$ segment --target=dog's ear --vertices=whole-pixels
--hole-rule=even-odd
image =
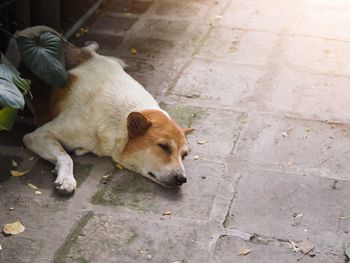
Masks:
[[[142,113],[138,112],[132,112],[128,115],[127,119],[127,123],[128,135],[129,139],[144,135],[148,129],[152,124]]]
[[[184,132],[185,136],[189,135],[195,131],[195,129],[193,128],[182,128],[183,132]]]

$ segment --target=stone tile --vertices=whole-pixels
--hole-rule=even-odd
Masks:
[[[277,112],[281,112],[293,114],[295,113],[307,117],[322,119],[341,120],[348,123],[350,120],[350,99],[348,95],[349,91],[348,87],[350,82],[350,78],[316,74],[309,74],[286,68],[284,68],[277,77],[274,78],[270,87],[261,91],[264,96],[259,96],[268,109]]]
[[[271,33],[252,31],[247,31],[239,29],[235,29],[220,27],[216,27],[211,32],[208,38],[199,52],[199,55],[207,58],[215,58],[234,63],[262,66],[266,66],[270,61],[271,54],[276,46],[279,36],[275,34]]]
[[[122,42],[123,41],[123,37],[118,35],[108,34],[110,33],[96,32],[88,32],[81,37],[73,41],[76,46],[82,47],[80,46],[85,46],[85,43],[89,41],[93,41],[97,42],[99,46],[99,50],[96,52],[103,54],[104,49],[105,50],[113,50],[117,49]]]
[[[296,27],[292,32],[298,34],[319,37],[338,40],[349,41],[350,37],[348,33],[348,28],[347,26],[350,22],[349,11],[350,13],[350,7],[349,2],[340,0],[335,1],[305,1],[305,6],[303,9],[303,11]]]
[[[175,105],[168,105],[161,103],[161,107],[165,109],[181,126],[195,128],[195,132],[187,137],[191,151],[190,159],[197,155],[206,160],[218,159],[221,160],[231,152],[237,139],[239,138],[240,132],[246,121],[247,116],[243,113],[225,110],[209,109],[204,108]],[[197,141],[208,141],[204,144],[198,144]],[[229,142],[224,144],[223,145],[222,141]]]
[[[129,1],[119,0],[112,0],[114,1],[109,1],[105,7],[104,6],[104,11],[116,13],[120,13],[135,14],[139,15],[145,12],[149,7],[152,3],[151,1],[137,1],[133,0]]]
[[[280,262],[293,263],[303,256],[300,252],[293,252],[287,242],[273,242],[273,244],[259,244],[242,240],[237,237],[229,236],[221,236],[218,240],[216,244],[214,253],[216,262],[225,263],[229,263],[233,262],[266,263]],[[325,254],[317,253],[315,257],[304,256],[301,262],[320,262],[324,263],[333,262],[343,262],[345,259],[343,255]],[[252,252],[245,256],[239,256],[240,249],[249,248]]]
[[[133,29],[133,34],[139,37],[145,37],[155,39],[159,39],[171,41],[175,44],[178,49],[183,50],[176,56],[181,56],[182,51],[187,51],[187,53],[193,53],[198,47],[202,38],[206,33],[209,29],[209,26],[205,24],[184,20],[176,20],[165,18],[150,18],[141,23],[139,23],[137,27]]]
[[[200,15],[201,10],[201,6],[194,2],[186,1],[187,2],[177,1],[157,1],[155,4],[155,14],[159,16],[169,17],[184,18],[189,18],[193,19]]]
[[[324,122],[308,120],[300,120],[292,118],[283,118],[266,115],[256,115],[251,117],[241,135],[233,156],[239,160],[245,160],[253,164],[258,164],[280,170],[294,171],[300,173],[310,173],[321,176],[344,180],[350,180],[348,173],[350,167],[347,160],[350,158],[348,149],[350,140],[349,126],[340,124],[332,124]]]
[[[291,28],[293,28],[295,21],[300,15],[302,8],[299,7],[299,1],[294,1],[292,2],[280,0],[241,0],[237,1],[232,1],[230,6],[226,11],[219,24],[234,28],[238,28],[254,30],[260,30],[272,32],[278,32],[282,33]]]
[[[81,212],[81,206],[77,208],[74,204],[74,198],[69,198],[58,195],[54,189],[53,185],[54,177],[50,172],[52,166],[43,161],[39,161],[29,173],[22,177],[12,177],[1,183],[0,200],[0,226],[20,220],[25,227],[25,231],[19,235],[6,237],[0,234],[0,243],[3,249],[0,256],[0,262],[50,262],[55,248],[58,247],[68,233],[70,228]],[[90,168],[85,165],[82,166],[76,163],[75,168],[75,172],[78,183],[79,188],[83,181],[90,173]],[[34,190],[26,185],[30,182],[37,187],[42,194],[37,196]],[[80,199],[79,204],[82,205],[85,201]]]
[[[110,30],[114,33],[118,33],[129,30],[137,20],[137,18],[131,17],[126,17],[116,16],[112,14],[107,13],[102,16],[99,17],[93,25],[91,29],[96,31],[101,30],[106,30],[106,29]]]
[[[204,219],[209,217],[212,205],[214,199],[224,172],[224,166],[219,164],[199,161],[190,161],[185,161],[185,167],[188,179],[188,182],[179,189],[173,189],[165,188],[137,174],[132,173],[126,170],[118,171],[111,176],[109,180],[102,179],[100,185],[99,190],[91,201],[96,204],[119,206],[124,206],[137,211],[143,211],[147,213],[154,213],[160,216],[166,211],[171,211],[174,218],[181,217]],[[202,176],[206,177],[203,180]]]
[[[350,66],[348,62],[350,58],[350,43],[338,41],[315,38],[298,36],[293,37],[287,37],[285,40],[285,44],[281,58],[286,60],[289,65],[296,68],[301,71],[334,75],[350,76]]]
[[[348,214],[350,207],[348,200],[350,191],[350,182],[340,181],[335,184],[333,180],[316,176],[305,176],[259,169],[248,169],[241,172],[241,178],[239,182],[236,195],[231,207],[226,224],[227,228],[232,228],[270,238],[286,240],[302,241],[307,239],[316,246],[315,251],[322,253],[329,253],[342,254],[342,243],[349,228],[349,220],[338,218]],[[295,213],[301,213],[304,215],[300,218],[294,218]]]
[[[150,59],[159,58],[167,58],[173,51],[174,53],[174,48],[176,44],[172,41],[154,38],[140,37],[135,37],[137,38],[132,38],[125,41],[122,45],[118,51],[119,56],[123,57],[124,56],[128,56],[133,55],[131,49],[136,49],[137,53],[134,56]]]
[[[181,77],[177,82],[175,86],[171,91],[172,94],[187,98],[193,103],[194,102],[206,103],[206,105],[218,107],[223,106],[230,106],[247,107],[245,100],[253,95],[259,85],[259,81],[265,74],[264,70],[262,70],[247,66],[236,65],[232,65],[222,62],[204,59],[195,59],[183,72]]]
[[[196,244],[204,231],[204,227],[196,223],[184,223],[169,219],[162,220],[146,218],[142,215],[134,217],[128,217],[124,215],[105,215],[99,214],[93,216],[82,229],[75,233],[74,237],[63,246],[64,250],[56,254],[57,262],[129,262],[174,262],[180,260],[189,260],[198,254],[204,254]]]
[[[131,56],[122,56],[121,58],[127,65],[125,71],[129,74],[145,87],[153,96],[158,95],[165,94],[169,88],[169,86],[172,81],[176,76],[184,62],[184,61],[180,59],[176,59],[172,61],[165,63],[158,59],[149,59],[137,56],[129,57]]]

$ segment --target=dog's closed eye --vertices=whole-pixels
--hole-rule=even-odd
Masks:
[[[173,153],[172,152],[172,149],[170,145],[166,143],[159,143],[158,146],[164,150],[162,151],[164,151],[169,154]]]

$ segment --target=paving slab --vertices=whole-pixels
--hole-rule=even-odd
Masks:
[[[350,102],[348,94],[349,77],[317,74],[311,74],[299,71],[288,67],[283,67],[280,72],[273,80],[270,86],[260,93],[260,98],[264,103],[267,110],[278,113],[293,115],[298,115],[307,118],[319,119],[349,123],[350,117],[347,109]]]
[[[197,55],[209,58],[215,58],[233,63],[253,65],[256,66],[265,66],[270,62],[270,58],[278,42],[280,36],[273,33],[257,31],[250,31],[239,29],[223,27],[214,27],[211,31],[203,46]]]
[[[251,115],[246,125],[241,134],[240,139],[234,152],[232,157],[258,165],[263,165],[271,169],[283,171],[293,171],[300,174],[309,173],[320,176],[343,180],[349,180],[348,148],[350,132],[348,124],[330,123],[316,120],[300,119],[289,117],[282,118],[278,116],[262,114]]]
[[[284,60],[291,66],[301,71],[307,72],[341,76],[350,76],[350,67],[347,62],[350,58],[350,43],[346,42],[305,36],[289,36],[291,37],[286,37],[285,42],[281,56],[285,56]]]
[[[74,225],[74,221],[78,219],[82,212],[78,209],[70,208],[74,200],[58,195],[53,186],[55,177],[51,172],[53,166],[45,161],[37,161],[28,174],[22,177],[7,177],[7,181],[1,181],[0,200],[0,225],[14,222],[18,220],[26,227],[25,231],[19,235],[15,236],[6,236],[0,235],[0,243],[3,249],[0,256],[0,262],[49,262],[56,248],[63,242],[65,235],[68,235],[70,228]],[[74,170],[78,183],[78,192],[86,177],[91,174],[92,164],[75,162]],[[18,162],[19,170],[23,171],[27,168],[28,162]],[[29,183],[37,187],[41,194],[39,195],[35,193],[35,189],[28,187]]]
[[[301,18],[293,31],[294,34],[297,34],[311,36],[322,38],[332,39],[344,41],[349,41],[350,37],[347,32],[347,25],[350,21],[348,14],[350,10],[350,6],[348,2],[339,0],[341,1],[327,2],[329,1],[304,1],[305,5],[301,12]]]
[[[230,26],[228,27],[263,31],[279,33],[283,33],[290,28],[294,28],[296,22],[300,15],[302,7],[300,9],[300,1],[293,1],[293,2],[277,0],[252,0],[248,1],[242,0],[232,1],[229,7],[220,20],[219,25]]]
[[[247,108],[247,105],[242,102],[254,95],[255,91],[259,86],[259,80],[263,78],[265,74],[264,69],[260,69],[249,66],[235,65],[219,61],[202,58],[196,58],[184,70],[175,87],[170,90],[170,94],[180,96],[180,101],[187,102],[193,104],[216,107],[223,107],[239,109],[240,107]]]
[[[209,217],[213,203],[224,173],[224,166],[219,164],[199,161],[186,161],[185,165],[189,183],[185,184],[179,189],[171,189],[160,186],[141,176],[125,170],[115,172],[107,179],[101,179],[99,190],[92,199],[93,204],[97,204],[117,206],[124,206],[143,213],[151,213],[156,214],[161,217],[163,213],[169,211],[174,217],[182,217],[198,219],[205,219]]]
[[[255,263],[284,262],[289,263],[302,262],[306,263],[313,262],[320,262],[324,263],[335,262],[345,262],[345,258],[343,255],[325,254],[320,253],[312,254],[316,256],[311,257],[307,255],[303,256],[301,252],[293,252],[289,244],[286,242],[273,241],[269,243],[262,244],[245,241],[236,237],[230,236],[221,236],[218,240],[215,247],[215,262],[220,263],[240,262]],[[244,249],[249,249],[252,251],[247,255],[239,255],[240,251]]]
[[[239,136],[242,129],[246,122],[247,116],[246,114],[239,112],[224,110],[195,107],[167,104],[161,103],[160,105],[183,127],[193,128],[196,130],[187,137],[191,153],[189,158],[193,158],[198,157],[198,159],[211,160],[217,160],[227,156],[231,153]],[[222,144],[221,140],[224,140],[230,143]],[[226,123],[224,128],[221,123]]]
[[[189,222],[181,224],[178,221],[170,219],[146,219],[139,216],[130,217],[123,215],[107,215],[95,214],[84,220],[83,225],[78,227],[76,232],[71,237],[56,254],[56,262],[164,262],[174,262],[178,261],[191,262],[191,258],[199,254],[204,255],[205,251],[195,244],[202,238],[205,226],[194,222]]]
[[[350,182],[341,181],[334,184],[334,180],[317,176],[292,174],[260,169],[249,169],[242,172],[236,195],[234,199],[225,224],[227,228],[232,228],[270,238],[281,240],[300,242],[306,240],[315,245],[315,251],[322,253],[332,253],[343,256],[343,242],[347,240],[350,223],[347,215],[350,208],[348,203]]]

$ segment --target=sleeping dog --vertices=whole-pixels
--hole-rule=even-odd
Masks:
[[[33,132],[25,135],[23,139],[25,146],[37,154],[55,165],[57,176],[54,185],[59,192],[69,194],[73,193],[77,185],[73,172],[73,160],[66,151],[74,151],[78,156],[90,152],[100,156],[109,156],[116,162],[127,168],[140,174],[166,187],[177,187],[187,182],[183,161],[188,152],[186,137],[188,130],[180,127],[175,121],[170,118],[169,114],[160,108],[154,98],[136,81],[124,71],[122,63],[118,59],[97,54],[95,44],[80,49],[68,44],[65,48],[66,63],[69,70],[69,81],[65,88],[51,88],[46,101],[46,108],[35,106],[35,93],[33,107],[36,119],[42,125]],[[18,35],[38,36],[44,31],[54,31],[45,27],[34,27]]]

